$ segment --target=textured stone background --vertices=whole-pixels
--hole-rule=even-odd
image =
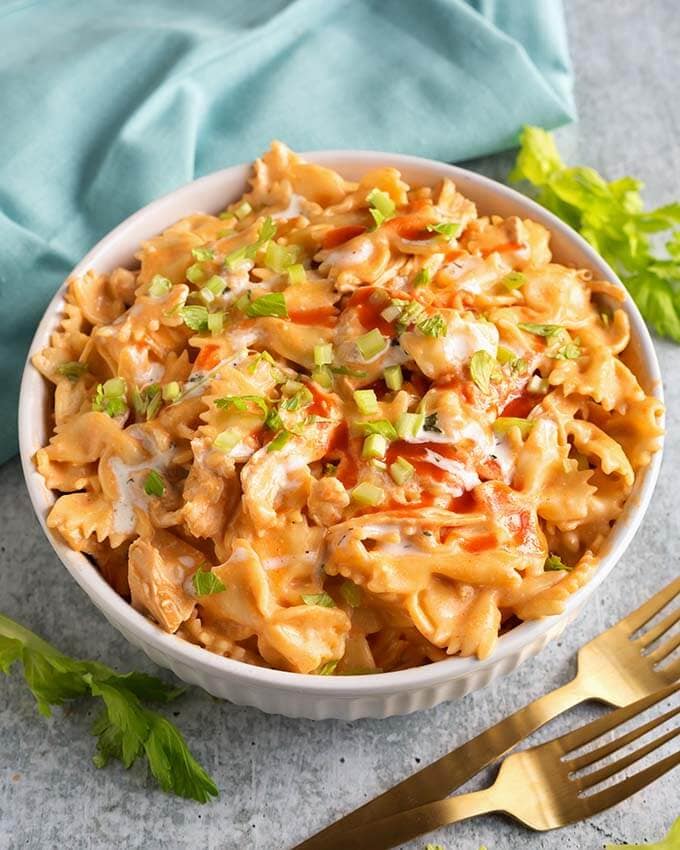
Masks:
[[[91,765],[90,708],[78,704],[46,721],[39,717],[31,697],[16,675],[0,685],[0,850],[63,848],[179,848],[283,850],[335,817],[351,809],[550,688],[565,682],[572,672],[577,648],[678,572],[676,553],[678,525],[677,472],[680,462],[680,440],[671,429],[660,482],[647,518],[624,560],[566,635],[509,677],[463,700],[409,717],[355,723],[294,721],[219,702],[196,689],[175,706],[176,721],[222,790],[219,801],[204,807],[162,795],[136,767],[127,776],[117,765],[100,772]],[[676,83],[680,77],[680,14],[676,0],[623,0],[594,3],[589,0],[566,0],[580,123],[560,133],[560,144],[568,159],[593,165],[611,178],[630,173],[645,179],[650,203],[668,202],[680,196],[680,102]],[[9,615],[35,629],[69,653],[94,657],[124,669],[153,669],[153,665],[109,626],[63,569],[37,526],[15,460],[0,468],[0,607]],[[458,850],[475,850],[484,842],[490,850],[599,848],[608,841],[644,841],[660,836],[680,810],[677,771],[627,803],[583,824],[541,836],[499,817],[476,819],[430,837]],[[658,341],[672,427],[680,413],[680,348]],[[548,726],[543,739],[601,711],[587,706]],[[512,159],[511,154],[473,164],[491,176],[504,177]],[[409,843],[408,850],[420,850],[426,841]]]

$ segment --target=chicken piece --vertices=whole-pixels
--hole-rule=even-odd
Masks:
[[[130,547],[128,577],[132,604],[138,610],[148,614],[170,633],[174,633],[192,614],[196,601],[185,589],[184,584],[204,560],[201,552],[168,532],[158,530],[151,539],[136,539]]]
[[[333,477],[326,477],[312,481],[307,503],[309,514],[313,521],[319,525],[328,527],[341,521],[344,508],[349,505],[350,497],[341,481]]]
[[[315,425],[306,427],[300,436],[293,436],[280,450],[269,452],[267,445],[254,453],[241,470],[241,481],[244,507],[252,519],[255,527],[262,531],[279,523],[279,515],[301,509],[307,500],[311,483],[311,475],[308,465],[324,456],[336,426],[331,422],[320,422]]]
[[[432,380],[438,380],[459,371],[463,364],[469,360],[475,352],[482,350],[487,351],[492,357],[496,357],[499,337],[497,328],[492,323],[465,316],[453,310],[442,310],[438,312],[446,322],[446,333],[441,336],[429,336],[416,331],[404,333],[400,340],[401,346],[415,361],[422,372]]]

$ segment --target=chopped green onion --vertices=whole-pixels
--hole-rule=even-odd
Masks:
[[[421,413],[402,413],[399,417],[396,424],[396,428],[399,438],[406,440],[416,438],[424,425],[425,421],[425,415]]]
[[[291,437],[292,435],[290,431],[283,429],[277,433],[273,439],[269,443],[267,447],[268,452],[272,452],[277,451],[284,447]]]
[[[250,290],[248,290],[240,295],[234,303],[234,307],[241,312],[245,311],[247,307],[251,301],[251,294]]]
[[[254,260],[259,250],[275,236],[277,228],[271,217],[267,217],[261,227],[255,242],[236,249],[227,256],[225,260],[226,265],[231,268],[238,263],[244,260]]]
[[[317,675],[322,675],[324,676],[333,675],[338,664],[338,660],[332,660],[323,664],[315,671]]]
[[[497,367],[497,362],[487,350],[478,350],[472,356],[469,367],[472,379],[478,388],[484,393],[489,393],[491,379]]]
[[[333,381],[332,374],[327,366],[322,366],[314,370],[311,375],[312,380],[325,389],[331,389],[333,385]]]
[[[300,594],[304,604],[311,606],[318,606],[326,608],[332,608],[336,607],[335,603],[331,596],[326,591],[318,594]]]
[[[412,477],[415,471],[415,467],[400,455],[390,466],[389,469],[390,475],[397,485],[401,486]]]
[[[381,334],[378,329],[374,329],[369,332],[357,338],[356,343],[357,348],[362,358],[366,361],[372,360],[385,351],[389,344],[388,339]]]
[[[252,214],[253,209],[249,202],[243,201],[233,212],[233,213],[239,221],[245,219],[251,212]]]
[[[121,378],[108,379],[104,384],[98,384],[92,402],[92,410],[100,412],[104,412],[112,418],[121,415],[127,411],[127,402],[126,398],[127,390],[126,382]]]
[[[387,463],[381,459],[375,458],[370,458],[369,462],[371,466],[382,471],[387,471]]]
[[[376,395],[373,390],[367,389],[369,390],[357,390],[353,392],[353,398],[360,412],[365,415],[369,415],[378,411],[378,404]]]
[[[162,476],[155,470],[151,470],[146,477],[143,485],[145,493],[150,496],[162,497],[165,491],[165,486]]]
[[[306,386],[299,384],[300,388],[292,395],[291,395],[282,402],[281,401],[280,407],[285,410],[294,411],[309,406],[313,400],[313,395]]]
[[[240,434],[234,429],[227,429],[216,436],[213,442],[214,448],[226,454],[228,454],[241,440]]]
[[[353,608],[357,608],[361,605],[363,596],[361,588],[356,584],[349,580],[345,580],[340,587],[340,594],[348,605]]]
[[[526,276],[520,272],[509,272],[500,282],[509,290],[517,289],[523,286],[527,281]]]
[[[333,357],[333,348],[332,344],[319,344],[314,346],[314,362],[316,366],[323,366],[332,363]]]
[[[218,311],[213,313],[209,313],[207,319],[207,329],[214,335],[219,333],[223,330],[224,322],[224,311]]]
[[[552,337],[564,331],[563,326],[554,324],[541,324],[526,322],[528,323],[519,323],[518,327],[522,330],[543,337]]]
[[[570,340],[563,346],[552,356],[556,359],[563,359],[565,360],[578,359],[582,354],[580,339]]]
[[[226,288],[226,283],[223,278],[217,275],[213,275],[208,279],[204,285],[204,289],[209,289],[216,297],[222,294]]]
[[[382,310],[380,314],[383,319],[388,322],[392,322],[400,316],[401,316],[402,310],[401,306],[399,304],[392,302],[389,306]]]
[[[56,369],[57,373],[67,378],[72,382],[76,382],[84,374],[88,371],[88,367],[87,363],[83,363],[76,361],[70,361],[59,364]]]
[[[547,378],[543,378],[537,374],[531,377],[527,383],[527,392],[534,394],[546,394],[549,389],[549,382]]]
[[[388,443],[384,436],[374,433],[365,438],[362,450],[362,458],[368,460],[372,458],[384,458],[387,451]]]
[[[171,280],[159,274],[155,274],[151,280],[148,292],[152,297],[162,297],[168,294],[172,286]]]
[[[392,423],[385,419],[384,419],[360,423],[361,430],[366,435],[371,435],[373,434],[380,435],[388,441],[395,441],[398,437],[397,431]]]
[[[529,435],[534,425],[534,421],[526,419],[513,417],[500,417],[495,420],[492,427],[496,435],[501,436],[507,435],[512,428],[518,428],[522,437],[525,438]]]
[[[192,255],[194,259],[200,262],[209,261],[214,260],[214,253],[211,249],[204,247],[197,247],[192,250]]]
[[[299,263],[296,263],[289,266],[287,270],[290,285],[298,285],[304,283],[306,280],[306,273],[303,265]]]
[[[435,225],[427,225],[426,230],[430,232],[435,232],[445,237],[447,240],[459,235],[461,231],[461,224],[458,222],[443,222]]]
[[[148,421],[155,417],[159,410],[162,402],[162,394],[160,384],[153,383],[146,386],[140,392],[135,386],[131,393],[131,397],[132,405],[138,417],[144,417]]]
[[[403,385],[403,373],[400,365],[393,365],[384,369],[384,378],[386,385],[390,390],[395,391],[399,390]]]
[[[299,250],[298,246],[287,246],[281,245],[273,241],[269,241],[267,245],[265,256],[265,263],[266,267],[278,274],[285,272],[289,267],[295,263],[299,254]]]
[[[375,506],[381,504],[384,499],[384,490],[367,482],[362,482],[352,489],[350,496],[354,501],[363,506]]]
[[[227,220],[235,217],[235,213],[226,210],[219,213],[218,218],[221,220]]]
[[[192,583],[195,591],[198,596],[205,596],[225,591],[226,587],[219,577],[215,573],[210,570],[204,570],[201,566],[192,576]]]
[[[283,292],[273,292],[253,299],[245,308],[244,312],[249,318],[264,317],[277,317],[284,318],[288,317],[288,312]]]
[[[179,382],[173,381],[163,386],[162,391],[162,398],[166,401],[173,402],[177,400],[181,394],[181,388]]]
[[[208,287],[204,287],[198,293],[199,297],[204,304],[208,305],[215,300],[215,295]]]
[[[446,335],[447,329],[446,323],[442,316],[438,314],[435,314],[417,323],[417,328],[423,335],[434,337],[441,337]]]
[[[544,566],[544,571],[569,571],[571,568],[563,562],[559,556],[551,553],[546,560]]]
[[[341,375],[346,375],[350,377],[363,378],[367,377],[368,373],[364,371],[360,370],[354,370],[346,366],[339,366],[329,365],[328,367],[331,373]]]
[[[284,429],[284,424],[276,407],[272,407],[266,412],[264,423],[266,428],[277,432]]]
[[[208,312],[206,306],[191,305],[180,308],[180,314],[186,326],[195,331],[202,331],[208,329]]]
[[[406,302],[402,308],[396,328],[398,333],[402,333],[412,324],[419,320],[424,312],[424,308],[418,301],[409,301],[411,302]]]
[[[188,267],[186,273],[186,277],[191,283],[198,284],[203,281],[206,275],[206,272],[200,264],[195,263]]]
[[[373,188],[366,197],[366,201],[371,205],[369,210],[374,220],[376,228],[380,226],[384,221],[388,220],[394,216],[396,210],[396,206],[389,194],[377,188]]]
[[[125,394],[126,390],[126,383],[123,378],[117,377],[107,380],[103,385],[103,390],[105,397],[112,397]]]
[[[428,268],[424,267],[418,271],[413,280],[413,287],[415,288],[426,285],[430,282],[431,278],[431,274]]]
[[[517,355],[511,350],[502,346],[498,346],[496,358],[498,362],[502,365],[510,364],[517,360]]]

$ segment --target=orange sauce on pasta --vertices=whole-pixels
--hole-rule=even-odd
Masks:
[[[524,393],[511,401],[504,407],[500,415],[502,417],[525,418],[531,412],[538,402],[536,396]]]
[[[220,360],[219,354],[220,350],[219,346],[210,344],[202,348],[194,364],[195,367],[200,370],[209,370],[217,366]]]
[[[450,500],[449,509],[453,512],[461,514],[470,513],[476,509],[476,500],[473,491],[466,491],[458,497],[454,497]]]
[[[448,446],[436,443],[410,443],[399,440],[390,444],[387,450],[386,459],[388,464],[394,462],[397,457],[401,456],[414,466],[417,473],[426,475],[436,481],[443,481],[449,476],[448,472],[427,459],[427,449],[449,459],[458,459],[459,455],[455,450]]]
[[[497,545],[497,541],[496,534],[489,534],[481,535],[461,542],[461,548],[470,553],[475,553],[487,550],[493,548]]]
[[[480,253],[485,257],[495,252],[498,253],[504,253],[523,249],[525,246],[521,243],[510,241],[490,248],[484,249]]]
[[[293,323],[303,325],[312,325],[328,327],[334,327],[337,320],[337,310],[331,306],[324,306],[313,309],[292,311],[289,314],[289,318]]]
[[[384,310],[388,302],[377,303],[371,300],[371,296],[376,290],[371,287],[363,287],[356,290],[347,303],[347,307],[354,307],[358,318],[363,327],[369,330],[377,328],[383,336],[393,336],[395,332],[393,323],[385,320],[381,315],[381,311]]]
[[[337,228],[330,231],[324,236],[323,243],[323,248],[327,250],[334,248],[365,232],[367,227],[359,225],[349,225]]]

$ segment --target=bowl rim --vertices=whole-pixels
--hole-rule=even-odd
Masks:
[[[34,511],[53,549],[76,582],[116,628],[123,623],[125,636],[185,664],[217,676],[238,679],[242,684],[346,700],[420,690],[476,674],[502,664],[504,659],[521,656],[546,636],[558,621],[567,622],[575,617],[586,598],[594,593],[620,560],[640,525],[650,501],[661,466],[664,437],[625,508],[605,544],[596,573],[586,585],[570,596],[562,614],[522,623],[501,636],[492,654],[487,659],[453,657],[419,667],[374,674],[326,677],[256,666],[219,655],[163,630],[120,597],[83,553],[73,551],[46,527],[46,509],[54,498],[31,461],[36,447],[29,444],[30,420],[36,416],[32,404],[36,386],[45,380],[31,364],[31,356],[45,345],[62,309],[66,280],[87,270],[100,253],[126,237],[141,223],[185,195],[227,180],[248,177],[252,164],[246,163],[215,171],[170,191],[136,211],[98,241],[67,276],[50,301],[32,339],[22,376],[19,405],[19,446],[24,477]],[[651,336],[634,302],[613,270],[578,233],[543,207],[505,184],[464,168],[421,157],[395,153],[353,149],[304,152],[304,159],[338,169],[389,165],[398,168],[416,168],[430,172],[434,180],[445,177],[475,185],[516,205],[524,214],[544,224],[550,230],[575,246],[592,269],[621,288],[626,295],[623,304],[631,322],[631,337],[639,343],[641,361],[652,386],[650,392],[663,402],[661,372]]]

